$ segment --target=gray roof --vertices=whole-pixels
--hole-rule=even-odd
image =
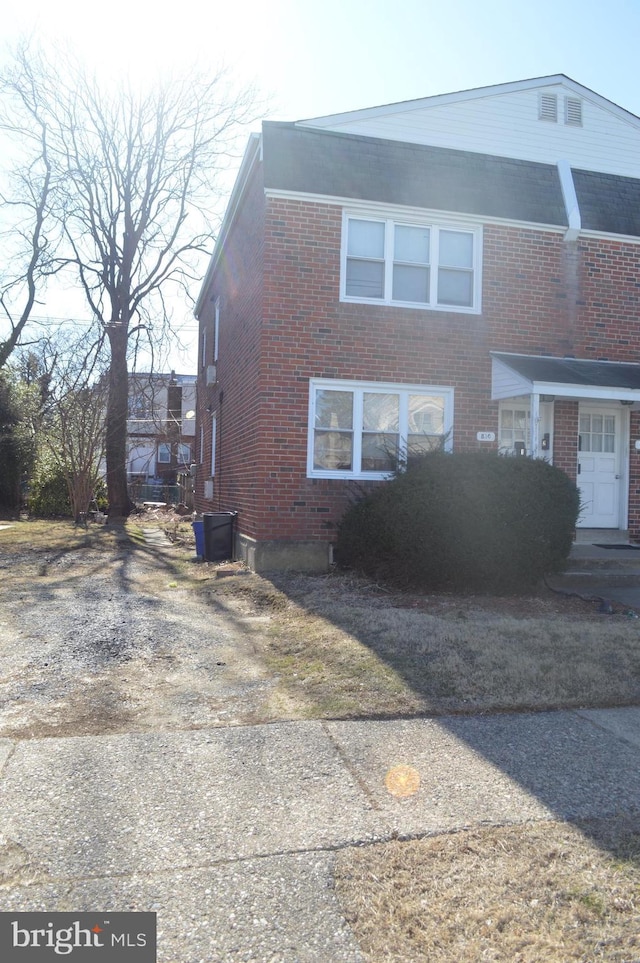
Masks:
[[[310,128],[288,123],[266,122],[263,126],[264,185],[268,189],[307,193],[522,221],[536,224],[568,226],[558,172],[555,165]],[[640,237],[640,179],[574,169],[574,182],[584,229]]]
[[[581,215],[583,229],[635,236],[640,236],[640,179],[602,173],[573,169],[573,179]]]
[[[640,389],[640,364],[538,356],[518,355],[507,353],[491,352],[492,357],[500,361],[531,382],[589,387],[604,387],[630,389]]]
[[[557,169],[551,165],[489,155],[299,127],[293,124],[268,122],[263,125],[264,176],[266,188],[349,198],[562,226],[567,223]]]

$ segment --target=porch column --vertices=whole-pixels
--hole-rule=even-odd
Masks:
[[[540,445],[539,441],[540,437],[540,395],[537,393],[532,393],[531,398],[530,424],[531,440],[531,457],[535,458],[539,457],[539,453]]]

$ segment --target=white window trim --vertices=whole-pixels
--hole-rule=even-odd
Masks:
[[[393,211],[382,214],[380,210],[354,209],[344,208],[342,220],[340,297],[341,302],[373,304],[451,313],[481,314],[483,226],[477,224],[431,217],[419,218],[400,211]],[[440,230],[445,230],[473,234],[473,306],[448,305],[437,304],[433,299],[429,303],[392,300],[391,296],[393,259],[392,240],[393,231],[388,228],[393,224],[414,227],[427,227],[433,232],[432,239],[436,240],[432,245],[430,297],[434,298],[438,286],[432,281],[438,269],[438,248],[437,237]],[[348,223],[351,218],[386,223],[385,238],[385,298],[366,298],[346,294]]]
[[[217,418],[214,414],[211,423],[211,477],[215,477],[216,463],[216,446],[217,424]]]
[[[207,335],[206,324],[203,323],[201,345],[201,349],[202,353],[201,358],[201,368],[204,370],[206,367],[207,361],[206,357],[207,347]]]
[[[360,464],[362,433],[355,430],[356,419],[361,413],[364,392],[395,393],[400,394],[400,456],[406,455],[407,442],[406,433],[408,402],[408,396],[412,394],[441,395],[445,400],[443,441],[445,450],[452,451],[452,440],[454,409],[454,388],[450,386],[442,386],[372,382],[316,378],[309,381],[309,401],[307,477],[312,478],[340,479],[385,480],[393,477],[393,472],[318,469],[314,467],[315,399],[316,389],[346,390],[355,392],[353,443],[353,465]]]
[[[214,365],[218,361],[219,343],[220,312],[220,298],[217,298],[214,307],[214,335],[213,358]]]

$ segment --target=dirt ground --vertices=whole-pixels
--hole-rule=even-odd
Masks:
[[[0,534],[0,736],[26,738],[260,723],[285,719],[371,717],[592,704],[628,704],[636,699],[640,675],[637,626],[620,614],[604,623],[592,604],[546,592],[527,598],[430,596],[396,592],[351,575],[283,576],[272,581],[235,567],[197,563],[190,523],[142,516],[121,529],[92,526],[86,536],[67,523],[18,522]]]
[[[171,544],[158,532],[132,539],[123,532],[107,544],[93,538],[93,544],[57,551],[30,544],[30,529],[24,525],[24,544],[7,550],[0,538],[0,736],[25,738],[253,723],[270,717],[268,705],[274,681],[262,663],[251,640],[257,623],[251,612],[226,604],[224,611],[193,593],[194,553]]]

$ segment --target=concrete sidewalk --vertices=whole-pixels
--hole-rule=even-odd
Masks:
[[[284,723],[264,726],[26,741],[0,740],[0,855],[7,885],[0,888],[2,910],[144,910],[158,913],[158,960],[172,963],[234,960],[330,963],[363,959],[332,891],[332,868],[337,848],[400,836],[448,831],[480,824],[613,815],[640,809],[640,709],[624,709],[391,721]],[[387,771],[401,763],[415,768],[420,776],[420,789],[410,798],[397,799],[384,788]]]
[[[573,545],[566,570],[562,575],[549,577],[547,581],[550,586],[557,590],[624,606],[640,616],[640,546],[630,544],[626,538],[626,533],[603,530],[583,530],[579,533],[579,540]]]

